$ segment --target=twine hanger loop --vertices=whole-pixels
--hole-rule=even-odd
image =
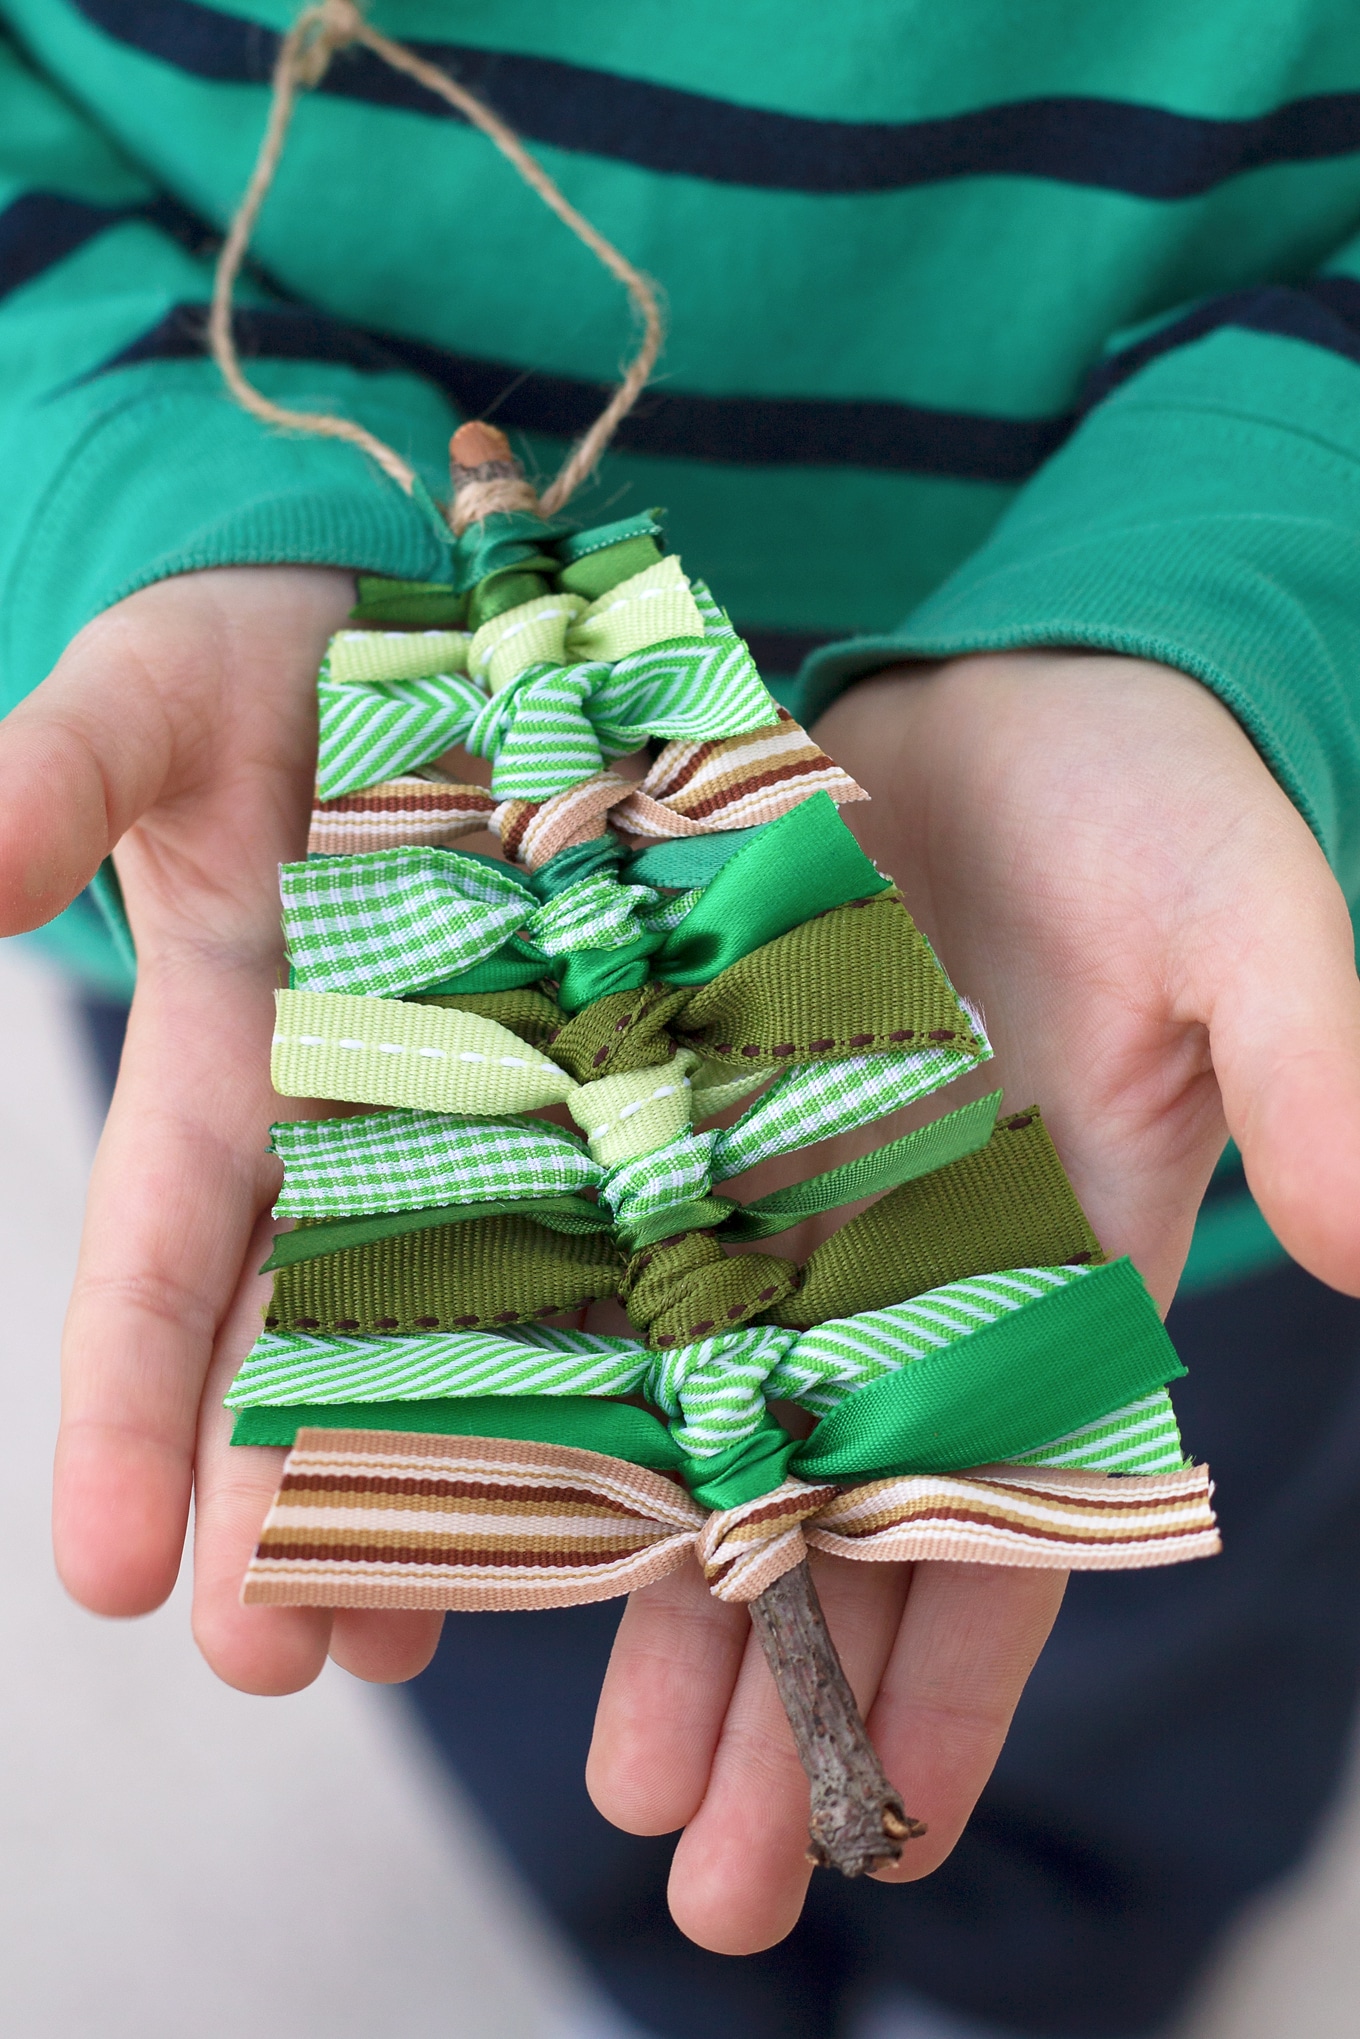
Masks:
[[[541,499],[520,482],[521,499],[509,502],[508,477],[488,475],[482,516],[496,508],[535,506],[548,516],[561,509],[598,463],[618,425],[640,396],[660,351],[664,329],[655,286],[578,211],[505,122],[467,87],[405,45],[370,26],[354,0],[322,0],[304,10],[282,41],[275,64],[268,121],[252,173],[218,257],[208,331],[210,351],[237,403],[263,422],[345,441],[364,449],[409,495],[416,479],[413,467],[385,442],[359,424],[335,414],[294,410],[273,402],[250,382],[241,367],[232,330],[233,290],[261,210],[280,163],[299,93],[319,86],[336,52],[359,44],[442,99],[493,142],[525,182],[624,287],[643,327],[640,344],[604,410],[574,447]]]

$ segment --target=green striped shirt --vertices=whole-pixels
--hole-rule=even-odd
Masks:
[[[837,9],[661,0],[373,0],[372,19],[452,68],[518,127],[574,202],[664,287],[671,326],[662,372],[576,508],[588,519],[668,504],[671,539],[752,637],[764,670],[792,678],[802,713],[894,655],[1063,642],[1150,656],[1197,674],[1239,715],[1322,841],[1352,898],[1360,894],[1360,606],[1354,598],[1360,498],[1360,12],[1347,0],[1125,0],[961,0],[843,0]],[[439,570],[433,539],[405,498],[352,448],[270,433],[231,405],[201,350],[213,246],[243,187],[265,120],[268,73],[293,0],[0,0],[0,554],[0,686],[6,706],[31,689],[81,623],[136,587],[187,568],[265,561],[321,562],[420,579]],[[631,337],[618,290],[471,128],[362,52],[342,55],[302,108],[258,232],[238,333],[259,384],[285,403],[343,410],[390,440],[442,491],[448,433],[459,416],[492,412],[541,472],[595,413]],[[80,952],[81,927],[67,918],[56,938]]]

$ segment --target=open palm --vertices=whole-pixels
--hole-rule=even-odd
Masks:
[[[196,1632],[220,1675],[253,1692],[297,1689],[332,1655],[363,1677],[409,1677],[434,1648],[436,1616],[239,1607],[239,1581],[277,1477],[281,1453],[230,1449],[221,1395],[258,1323],[264,1215],[278,1179],[264,1141],[277,1107],[266,1078],[272,995],[281,964],[275,866],[304,848],[315,746],[314,677],[322,648],[353,599],[346,575],[278,567],[190,575],[134,595],[81,633],[48,681],[0,727],[0,932],[38,924],[73,896],[114,842],[140,959],[138,988],[120,1082],[96,1164],[68,1332],[55,1513],[58,1561],[71,1592],[98,1612],[133,1615],[162,1601],[177,1572],[191,1490],[196,1508]],[[896,877],[959,987],[983,1006],[1012,1105],[1039,1101],[1106,1251],[1131,1253],[1162,1303],[1169,1300],[1227,1119],[1264,1212],[1295,1257],[1340,1288],[1360,1287],[1360,1004],[1345,905],[1309,832],[1228,713],[1192,680],[1131,660],[1033,652],[865,682],[824,719],[822,741],[877,797],[857,825],[867,848]],[[796,1919],[805,1885],[806,1785],[746,1617],[682,1573],[629,1603],[602,1699],[590,1783],[601,1810],[635,1832],[684,1828],[671,1881],[675,1917],[702,1944],[735,1953],[777,1940]],[[845,1664],[895,1784],[930,1829],[892,1876],[924,1874],[952,1845],[989,1770],[1062,1593],[1059,1575],[963,1565],[857,1566],[817,1560],[819,1585]]]

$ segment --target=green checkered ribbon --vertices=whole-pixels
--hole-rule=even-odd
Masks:
[[[624,1163],[612,1170],[602,1185],[601,1196],[611,1210],[618,1232],[626,1238],[636,1233],[646,1221],[705,1197],[711,1185],[713,1134],[688,1131],[659,1148]]]
[[[951,1283],[906,1303],[796,1333],[757,1325],[658,1354],[632,1340],[543,1326],[524,1326],[509,1334],[457,1333],[367,1340],[264,1332],[226,1397],[231,1408],[421,1400],[484,1395],[616,1396],[642,1394],[669,1417],[678,1443],[694,1458],[714,1457],[753,1436],[764,1425],[766,1400],[786,1398],[826,1416],[856,1392],[914,1362],[924,1360],[1087,1276],[1087,1270],[1069,1267],[1023,1269]],[[1162,1390],[1023,1455],[1019,1463],[1147,1472],[1179,1469],[1183,1457],[1169,1399]]]
[[[429,764],[456,744],[494,760],[492,790],[497,799],[545,800],[601,770],[605,761],[637,750],[651,737],[714,740],[769,726],[778,712],[744,643],[701,582],[691,587],[705,635],[651,645],[616,660],[561,664],[542,660],[529,665],[490,697],[476,681],[458,672],[394,682],[334,684],[323,669],[318,691],[321,722],[317,788],[325,800]]]
[[[686,1132],[607,1171],[589,1156],[576,1134],[539,1121],[472,1119],[434,1111],[404,1110],[355,1118],[283,1122],[273,1128],[273,1148],[285,1162],[286,1178],[276,1215],[315,1218],[574,1193],[598,1185],[622,1236],[632,1236],[648,1221],[705,1197],[711,1187],[775,1152],[790,1152],[871,1121],[950,1080],[972,1063],[967,1055],[944,1050],[927,1055],[870,1056],[787,1071],[730,1129]]]
[[[513,867],[455,851],[427,846],[409,846],[346,857],[318,858],[280,867],[286,945],[298,986],[325,992],[392,997],[443,982],[496,952],[513,936],[523,943],[527,959],[549,966],[551,957],[626,946],[652,930],[649,915],[659,907],[664,924],[673,905],[650,887],[623,884],[605,872],[586,876],[543,904]]]
[[[768,1158],[796,1151],[879,1118],[935,1092],[992,1055],[985,1041],[981,1052],[942,1047],[916,1053],[854,1056],[838,1062],[797,1066],[780,1076],[729,1129],[712,1132],[712,1181],[723,1182]]]
[[[532,1118],[477,1119],[433,1112],[399,1110],[343,1119],[283,1122],[272,1127],[272,1148],[285,1165],[285,1183],[275,1209],[275,1216],[321,1218],[446,1207],[452,1204],[574,1194],[599,1184],[601,1172],[575,1133]]]

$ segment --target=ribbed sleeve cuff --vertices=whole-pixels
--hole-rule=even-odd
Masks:
[[[263,427],[228,398],[211,363],[149,363],[115,371],[11,420],[0,450],[0,470],[14,480],[11,501],[0,509],[0,662],[5,708],[20,699],[46,674],[76,631],[102,610],[144,585],[196,569],[255,564],[329,565],[418,579],[438,576],[443,555],[430,525],[396,485],[353,446]],[[432,489],[446,488],[446,440],[457,419],[437,391],[407,375],[364,375],[332,365],[254,364],[253,376],[278,402],[356,417],[410,459]]]
[[[1360,892],[1360,367],[1300,342],[1227,330],[1153,366],[1102,406],[1025,490],[982,548],[893,634],[834,645],[814,655],[799,678],[798,707],[810,719],[850,682],[896,661],[1045,645],[1086,647],[1156,660],[1202,679],[1238,717],[1317,834],[1352,896]]]

